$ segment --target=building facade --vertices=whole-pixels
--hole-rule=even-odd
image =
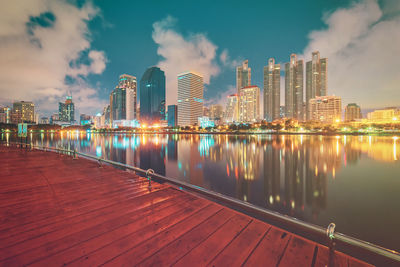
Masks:
[[[346,106],[345,111],[345,121],[353,121],[362,119],[361,108],[357,104],[353,103],[350,103]]]
[[[376,110],[367,114],[368,121],[382,123],[387,123],[400,122],[400,108],[390,107],[388,108]]]
[[[226,97],[228,98],[226,107],[224,117],[225,122],[229,124],[232,123],[238,122],[239,107],[238,100],[238,94],[233,94]]]
[[[275,64],[275,60],[271,57],[268,61],[268,66],[264,66],[264,114],[263,118],[269,122],[280,118],[280,64]]]
[[[237,67],[236,70],[236,85],[237,91],[239,94],[239,90],[244,87],[250,86],[251,84],[251,68],[248,67],[248,60],[244,60],[246,61],[243,61],[242,65]]]
[[[258,86],[248,86],[240,89],[239,98],[239,121],[243,123],[250,123],[255,122],[259,120],[260,110],[259,106],[260,90]]]
[[[198,123],[198,118],[203,116],[203,104],[204,100],[203,95],[204,90],[203,77],[200,75],[193,72],[186,72],[178,75],[178,126],[187,126],[194,125]]]
[[[290,58],[290,62],[285,64],[285,116],[291,119],[295,119],[299,121],[304,121],[303,106],[303,73],[304,75],[303,66],[303,60],[297,60],[296,54],[291,54]]]
[[[162,120],[166,120],[166,108],[165,110],[166,96],[165,73],[160,68],[156,67],[151,67],[146,70],[141,79],[140,84],[140,121],[149,124],[158,123]]]
[[[7,124],[11,123],[11,116],[12,112],[11,108],[7,107],[0,107],[0,123],[7,123]]]
[[[131,121],[137,119],[137,84],[136,77],[131,75],[124,74],[119,77],[118,84],[115,89],[111,92],[110,97],[110,125],[115,121],[127,120]]]
[[[168,127],[175,127],[179,124],[177,124],[178,120],[178,115],[177,117],[178,111],[178,106],[176,105],[168,105],[167,117]]]
[[[320,58],[320,52],[316,51],[312,53],[312,60],[306,63],[306,120],[310,120],[310,111],[309,100],[318,96],[327,96],[327,58]]]
[[[219,104],[215,104],[210,106],[210,116],[209,114],[210,119],[215,121],[216,120],[222,120],[223,118],[223,106]]]
[[[342,109],[341,108],[341,98],[337,96],[321,96],[311,99],[310,100],[310,119],[316,121],[324,123],[333,123],[341,120]]]
[[[35,117],[34,106],[33,102],[27,101],[20,101],[18,102],[14,102],[12,111],[11,118],[12,123],[19,123],[28,122],[32,123],[35,122]]]
[[[75,121],[75,114],[74,110],[75,110],[74,104],[72,100],[72,96],[67,96],[65,101],[64,103],[60,102],[59,103],[59,121],[72,123],[73,122]]]

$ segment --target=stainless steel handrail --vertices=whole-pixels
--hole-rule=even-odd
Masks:
[[[28,145],[32,148],[36,148],[42,150],[70,153],[73,156],[79,155],[83,157],[106,163],[112,165],[128,169],[147,177],[155,178],[168,183],[179,187],[179,189],[186,189],[225,203],[245,210],[261,216],[268,220],[268,219],[278,223],[282,223],[292,227],[295,227],[307,232],[317,235],[319,238],[328,240],[339,241],[349,245],[355,247],[368,251],[375,255],[383,256],[396,262],[400,262],[400,253],[396,251],[384,248],[368,242],[336,232],[329,232],[327,236],[327,230],[319,226],[302,221],[295,218],[272,211],[264,209],[249,203],[209,190],[172,178],[168,177],[136,167],[122,163],[109,160],[88,154],[69,149],[40,146],[16,142],[12,142],[15,144]]]

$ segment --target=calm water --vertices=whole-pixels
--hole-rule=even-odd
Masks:
[[[33,143],[51,146],[60,145],[109,159],[137,166],[144,169],[151,168],[163,175],[176,178],[273,210],[325,227],[331,222],[335,222],[338,231],[400,252],[400,138],[368,136],[262,135],[231,136],[223,135],[123,135],[68,133],[61,134],[37,134],[30,137]],[[2,134],[1,140],[13,140],[15,137]]]

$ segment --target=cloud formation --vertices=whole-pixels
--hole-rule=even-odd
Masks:
[[[11,102],[17,100],[33,100],[42,112],[53,112],[57,110],[57,104],[70,91],[73,95],[74,101],[80,110],[86,112],[97,110],[104,101],[100,100],[97,95],[97,91],[89,86],[85,81],[85,77],[91,74],[99,74],[103,72],[106,66],[106,57],[103,51],[92,50],[90,44],[90,32],[86,23],[99,14],[99,10],[89,2],[79,8],[68,1],[32,0],[28,1],[14,0],[1,4],[8,7],[0,10],[0,80],[1,102]],[[70,79],[66,83],[66,77]]]
[[[176,21],[173,17],[169,16],[168,17],[153,24],[153,30],[152,37],[154,41],[158,46],[157,52],[162,58],[157,64],[161,69],[165,71],[166,77],[166,84],[167,92],[166,99],[167,105],[172,104],[177,104],[177,75],[180,73],[191,70],[203,75],[204,84],[209,84],[211,77],[219,75],[220,69],[216,61],[216,54],[217,46],[207,39],[207,37],[203,34],[191,34],[188,36],[184,36],[176,31],[174,28]]]
[[[400,3],[392,1],[383,1],[381,6],[374,0],[364,0],[355,3],[349,7],[339,9],[329,14],[324,15],[323,19],[328,28],[311,32],[309,36],[310,42],[303,52],[306,60],[310,59],[312,51],[319,50],[322,57],[328,57],[328,94],[334,94],[342,96],[344,105],[350,102],[356,102],[363,108],[373,108],[389,106],[398,106],[400,98],[400,77],[399,73],[400,65],[398,57],[400,53]]]

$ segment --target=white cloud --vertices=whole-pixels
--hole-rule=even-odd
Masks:
[[[232,69],[234,69],[242,63],[243,59],[236,59],[232,60],[229,55],[227,49],[224,49],[220,55],[220,60],[223,65],[223,66],[228,67]]]
[[[5,1],[0,5],[7,8],[0,9],[0,93],[3,101],[24,100],[33,100],[43,112],[53,112],[57,110],[57,102],[63,99],[67,92],[72,92],[77,108],[86,112],[101,108],[98,103],[103,102],[98,99],[96,90],[88,86],[83,79],[90,74],[101,74],[105,68],[106,60],[104,52],[90,49],[90,32],[86,23],[99,13],[99,10],[89,2],[80,8],[66,1],[36,0],[25,1],[19,0],[13,1]],[[70,62],[78,62],[86,52],[89,65],[82,64],[71,65]],[[66,85],[65,80],[67,75],[75,79],[74,83]]]
[[[177,75],[180,73],[191,70],[203,75],[204,83],[209,85],[211,77],[218,75],[221,70],[215,61],[217,46],[207,39],[207,37],[203,34],[192,34],[188,36],[184,36],[178,32],[173,28],[176,20],[170,16],[168,17],[153,24],[153,31],[152,38],[158,46],[157,52],[163,59],[156,64],[166,73],[166,84],[167,92],[166,99],[167,105],[177,103]]]
[[[376,0],[366,0],[357,2],[348,8],[339,9],[332,13],[324,16],[324,21],[327,25],[327,29],[311,32],[309,36],[310,41],[304,52],[305,58],[309,60],[312,51],[319,50],[322,57],[328,57],[328,94],[335,94],[343,97],[343,105],[351,102],[359,103],[362,108],[369,108],[391,106],[398,106],[400,98],[400,77],[399,73],[400,65],[398,58],[400,51],[400,24],[399,5],[393,5],[388,10],[388,1],[384,1],[381,9]],[[393,12],[393,8],[397,8],[397,12]]]
[[[236,86],[234,85],[228,85],[226,90],[222,92],[220,92],[213,98],[206,101],[205,104],[206,106],[210,105],[219,104],[223,106],[225,108],[227,101],[227,96],[237,93]]]

